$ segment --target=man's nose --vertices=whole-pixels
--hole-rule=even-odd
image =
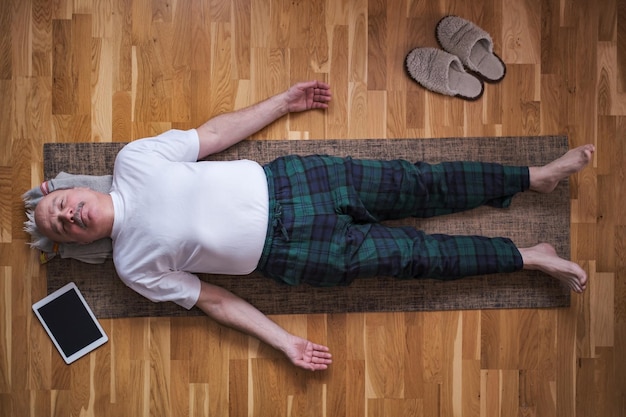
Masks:
[[[69,207],[67,207],[61,212],[60,216],[64,221],[72,223],[74,220],[73,215],[74,217],[74,212],[73,208]]]

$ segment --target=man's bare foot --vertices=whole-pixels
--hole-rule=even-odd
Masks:
[[[582,170],[591,160],[592,156],[595,151],[595,146],[591,144],[587,144],[570,150],[562,156],[551,162],[541,167],[530,167],[530,190],[543,193],[547,193],[553,191],[560,181]]]
[[[568,285],[574,292],[581,293],[586,289],[587,279],[587,274],[578,264],[562,258],[558,256],[554,248],[545,242],[532,247],[519,249],[523,259],[524,269],[533,270],[539,270],[555,278]]]

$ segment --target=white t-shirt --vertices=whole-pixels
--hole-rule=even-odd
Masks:
[[[256,268],[262,252],[267,232],[269,203],[267,180],[263,169],[258,163],[247,160],[218,162],[198,161],[199,141],[196,130],[182,131],[172,130],[158,136],[131,142],[120,151],[116,159],[111,192],[114,207],[113,242],[113,258],[117,272],[126,285],[153,301],[172,301],[188,309],[196,305],[200,292],[200,280],[194,273],[207,273],[241,275],[249,274]]]

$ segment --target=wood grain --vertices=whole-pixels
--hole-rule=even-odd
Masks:
[[[2,416],[319,416],[610,416],[624,415],[626,390],[626,238],[624,181],[626,124],[626,3],[622,1],[492,0],[459,1],[368,0],[225,0],[172,1],[150,0],[6,0],[0,6],[0,410]],[[569,309],[288,316],[273,317],[290,330],[330,345],[336,360],[329,371],[313,374],[294,369],[279,353],[253,339],[217,325],[206,317],[103,320],[111,342],[71,366],[65,366],[31,312],[31,304],[45,295],[45,270],[26,244],[20,195],[41,181],[43,142],[129,141],[173,128],[190,128],[219,113],[241,108],[288,87],[291,83],[311,78],[332,83],[334,101],[327,113],[288,116],[254,136],[260,139],[296,139],[529,135],[568,134],[572,146],[592,142],[599,148],[592,166],[571,179],[572,257],[588,271],[591,281],[585,296],[574,296]],[[429,93],[405,76],[403,58],[413,47],[435,46],[434,25],[445,14],[457,14],[477,22],[492,34],[496,50],[507,64],[507,76],[499,85],[487,85],[483,99],[470,103]]]

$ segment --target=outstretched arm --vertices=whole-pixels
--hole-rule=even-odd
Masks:
[[[295,84],[287,90],[249,107],[234,112],[222,114],[211,119],[197,129],[200,141],[199,159],[221,151],[245,139],[290,112],[299,112],[312,109],[324,109],[328,107],[328,103],[331,99],[330,86],[325,83],[317,81],[309,81]]]
[[[332,361],[328,347],[314,343],[289,333],[250,304],[223,288],[202,281],[200,297],[196,305],[210,317],[222,324],[253,336],[275,348],[283,352],[293,364],[301,368],[313,371],[326,369]]]

